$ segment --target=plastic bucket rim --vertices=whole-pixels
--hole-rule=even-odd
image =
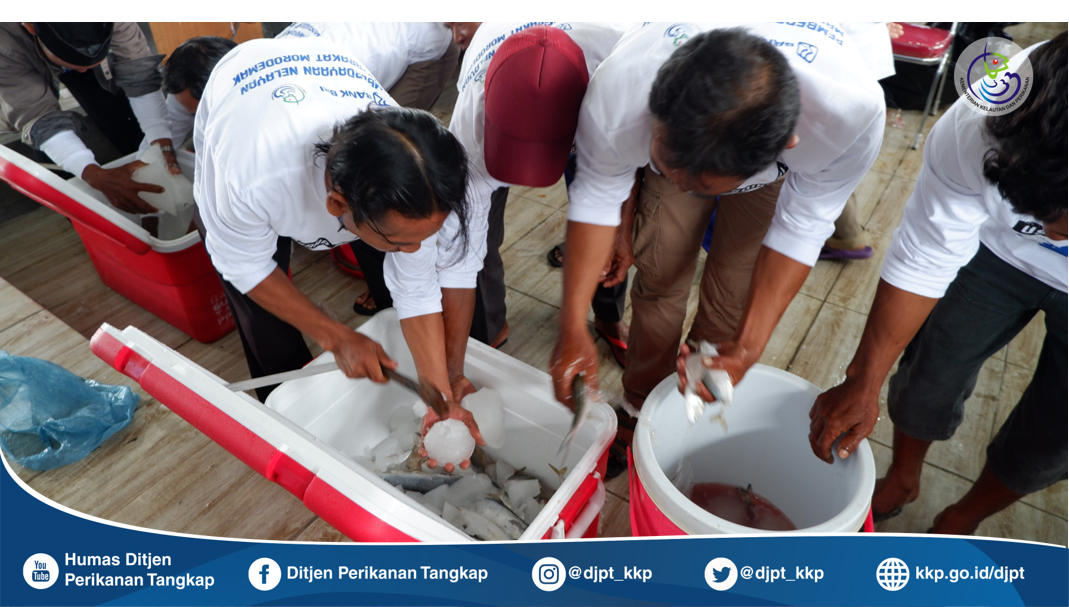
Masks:
[[[845,529],[861,529],[868,511],[875,479],[875,464],[868,440],[863,440],[859,447],[845,464],[860,467],[861,486],[836,515],[818,524],[787,532],[770,532],[736,524],[709,513],[692,502],[677,489],[660,466],[653,454],[651,417],[670,392],[678,388],[674,376],[669,376],[650,393],[647,402],[653,404],[642,408],[635,435],[634,463],[638,479],[649,498],[662,514],[683,531],[693,535],[722,534],[812,533],[841,532]],[[780,369],[757,364],[754,369],[772,373],[812,394],[816,398],[822,391],[810,382]],[[871,475],[864,475],[865,468],[873,470]]]

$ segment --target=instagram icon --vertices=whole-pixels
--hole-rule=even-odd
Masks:
[[[562,562],[555,558],[551,557],[544,557],[536,562],[532,570],[532,579],[534,583],[539,589],[549,592],[559,589],[563,584],[565,580],[565,568]]]

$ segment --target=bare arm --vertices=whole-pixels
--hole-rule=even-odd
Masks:
[[[248,292],[249,297],[266,310],[309,336],[326,350],[333,352],[340,368],[346,376],[357,378],[367,377],[380,384],[386,381],[381,368],[385,365],[394,370],[398,364],[387,356],[380,344],[353,330],[346,325],[331,319],[298,290],[277,266],[270,275]]]
[[[879,416],[879,395],[882,384],[894,363],[924,322],[938,300],[915,294],[893,286],[881,278],[860,344],[847,370],[844,382],[820,395],[810,413],[811,423],[810,442],[815,455],[829,463],[833,461],[831,447],[835,440],[843,436],[838,452],[841,459],[849,456],[872,431]]]
[[[626,278],[628,270],[634,264],[633,247],[633,234],[636,205],[639,192],[641,188],[644,169],[640,168],[636,173],[634,185],[628,198],[624,201],[621,211],[621,222],[617,229],[613,255],[608,269],[602,280],[603,287],[612,287],[622,283]]]
[[[476,424],[472,414],[459,406],[459,402],[452,397],[446,359],[446,335],[449,330],[448,325],[453,324],[456,330],[457,321],[443,322],[443,314],[426,314],[401,320],[402,331],[413,355],[420,379],[429,381],[434,388],[446,395],[449,409],[446,417],[460,420],[466,425],[476,442],[481,445],[486,444]],[[426,433],[441,418],[429,408],[423,420],[422,435]],[[444,467],[446,472],[452,472],[454,465],[448,462]],[[437,468],[438,462],[431,458],[427,464]],[[420,456],[427,457],[426,448],[420,447]],[[466,459],[460,466],[466,469],[470,462]],[[474,290],[455,290],[471,292],[474,303]],[[467,324],[470,325],[471,314],[467,318]],[[446,297],[443,289],[443,304]]]
[[[561,312],[559,316],[559,337],[550,363],[556,399],[572,408],[571,380],[579,372],[586,373],[586,382],[592,388],[597,389],[598,353],[587,327],[587,314],[596,288],[613,249],[617,228],[613,227],[573,222],[568,222]]]
[[[732,339],[719,345],[720,356],[713,359],[712,367],[727,370],[733,384],[737,384],[752,365],[758,361],[777,323],[804,282],[810,271],[809,267],[763,245],[757,258],[743,315]],[[682,361],[689,351],[685,346],[677,362],[677,368],[681,381],[681,388],[686,385],[686,375]],[[714,397],[700,384],[695,390],[704,399],[711,402]]]
[[[460,403],[464,396],[475,391],[474,387],[464,376],[464,366],[466,351],[476,300],[474,289],[464,289],[442,288],[443,319],[445,330],[445,351],[448,379],[454,401]]]

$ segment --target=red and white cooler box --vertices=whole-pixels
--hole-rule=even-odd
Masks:
[[[346,378],[339,370],[282,383],[264,404],[244,393],[231,392],[223,380],[133,327],[121,331],[105,323],[94,336],[90,345],[96,355],[139,383],[144,390],[265,477],[282,485],[324,520],[355,541],[399,542],[403,541],[462,542],[476,541],[350,458],[388,436],[387,420],[401,407],[412,407],[417,395],[400,386]],[[616,419],[610,406],[596,402],[584,421],[563,464],[568,470],[563,483],[550,466],[562,465],[558,449],[570,426],[573,413],[555,400],[549,375],[474,340],[469,341],[465,375],[477,386],[497,389],[505,403],[505,443],[501,449],[487,449],[488,454],[534,476],[556,491],[520,539],[525,540],[594,537],[605,494],[603,479],[609,445],[616,433]],[[390,356],[400,363],[399,372],[415,377],[415,368],[394,310],[381,311],[358,330],[381,343]],[[310,364],[319,364],[333,356],[327,351]]]
[[[199,341],[209,343],[229,333],[235,325],[219,279],[197,232],[185,233],[191,216],[165,218],[184,223],[171,239],[155,238],[130,215],[116,210],[102,194],[77,177],[65,181],[46,168],[6,147],[0,145],[0,177],[21,193],[70,219],[101,279],[107,286]],[[177,158],[184,174],[192,180],[194,169],[194,156],[188,152],[178,149]],[[106,164],[103,168],[114,168],[135,160],[135,153]]]

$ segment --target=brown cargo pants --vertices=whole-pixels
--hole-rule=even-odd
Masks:
[[[688,313],[688,299],[704,234],[714,211],[717,211],[712,240],[701,278],[697,313],[688,338],[716,343],[731,338],[742,315],[757,254],[774,213],[783,178],[758,190],[711,199],[680,192],[674,184],[647,168],[637,204],[634,232],[634,254],[637,271],[631,294],[633,315],[628,343],[627,365],[623,377],[625,396],[632,405],[640,407],[655,386],[674,372],[683,329]]]

